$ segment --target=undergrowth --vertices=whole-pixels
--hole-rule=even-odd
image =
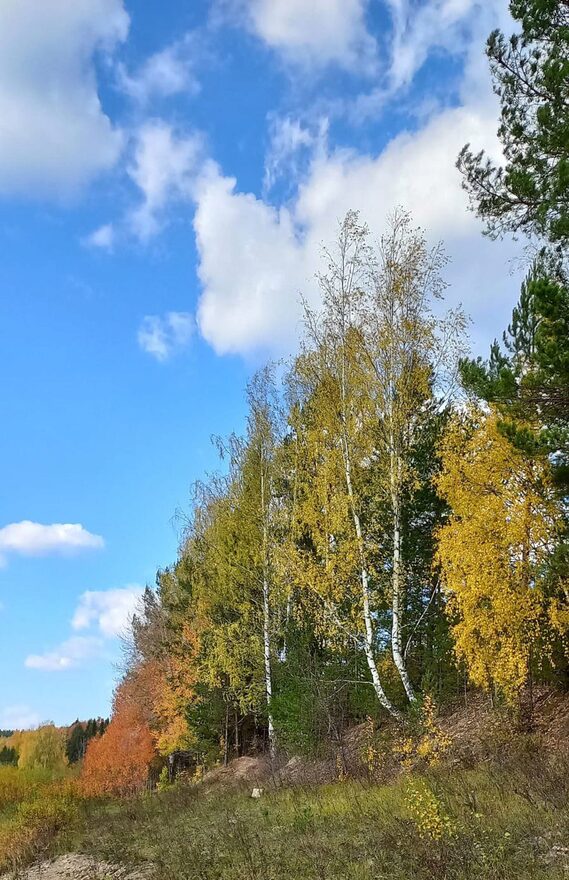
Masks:
[[[404,775],[388,786],[349,782],[319,787],[282,789],[266,793],[257,801],[246,791],[203,794],[196,787],[185,787],[124,802],[86,803],[82,818],[82,829],[75,834],[74,847],[115,862],[151,863],[159,880],[296,880],[345,880],[402,880],[436,878],[463,880],[566,880],[569,869],[569,845],[568,768],[559,762],[534,768],[456,770],[440,767]]]
[[[19,770],[14,767],[2,767],[0,771],[0,871],[15,870],[20,866],[46,854],[63,833],[68,833],[79,819],[80,811],[80,801],[75,791],[74,781],[71,774],[55,774],[42,770]]]

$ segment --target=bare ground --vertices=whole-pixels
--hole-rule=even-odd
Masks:
[[[3,874],[0,880],[149,880],[151,875],[147,869],[133,871],[120,866],[97,861],[87,856],[78,854],[68,854],[49,861],[43,862],[13,874]]]

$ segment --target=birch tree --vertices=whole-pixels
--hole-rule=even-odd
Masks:
[[[452,506],[452,516],[439,532],[438,554],[452,622],[456,653],[466,664],[471,680],[478,686],[498,689],[511,700],[528,680],[532,655],[536,658],[541,649],[547,655],[547,624],[545,584],[548,562],[562,522],[547,458],[540,456],[531,458],[515,447],[499,431],[495,414],[473,408],[452,421],[441,445],[444,466],[439,479],[439,490]]]
[[[365,505],[358,474],[371,454],[366,384],[361,375],[366,366],[362,358],[364,303],[369,284],[372,259],[367,227],[359,223],[357,214],[350,212],[342,223],[335,251],[325,251],[326,269],[318,278],[322,295],[322,308],[318,311],[305,307],[306,333],[303,351],[295,366],[293,382],[307,412],[304,443],[312,462],[313,482],[307,489],[302,513],[323,575],[321,595],[323,616],[337,629],[355,639],[364,652],[377,700],[391,715],[398,716],[398,711],[386,693],[377,664],[376,600],[370,577],[370,547],[362,517]],[[319,578],[311,577],[313,588]],[[304,554],[305,565],[309,563],[308,554]],[[357,593],[352,577],[357,577]]]
[[[248,388],[249,410],[246,453],[244,465],[244,479],[249,480],[253,512],[259,537],[257,566],[262,587],[262,626],[264,677],[268,727],[269,751],[274,756],[276,744],[275,728],[271,704],[273,697],[273,664],[276,651],[273,642],[273,607],[275,585],[273,553],[274,523],[278,502],[275,483],[275,471],[279,434],[279,410],[272,370],[268,367],[256,374]]]
[[[435,407],[442,407],[453,391],[455,368],[460,352],[465,319],[460,309],[436,315],[437,302],[442,299],[445,286],[441,273],[446,261],[441,246],[429,248],[421,231],[413,228],[408,214],[399,210],[390,220],[388,231],[382,238],[371,268],[373,278],[369,294],[364,301],[364,348],[371,369],[366,374],[370,381],[368,393],[376,431],[374,445],[377,490],[386,496],[391,518],[391,648],[394,662],[409,700],[415,703],[416,697],[405,660],[403,642],[406,573],[403,566],[402,551],[405,499],[418,483],[418,474],[413,464],[413,450]]]

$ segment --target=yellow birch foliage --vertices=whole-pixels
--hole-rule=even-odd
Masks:
[[[448,599],[457,656],[466,663],[471,680],[481,687],[497,686],[509,699],[526,682],[531,654],[537,652],[544,620],[544,597],[539,576],[551,549],[556,532],[557,509],[546,460],[530,459],[512,446],[498,430],[495,415],[472,408],[469,412],[453,419],[441,444],[442,469],[437,488],[452,510],[449,520],[439,531],[437,560]]]

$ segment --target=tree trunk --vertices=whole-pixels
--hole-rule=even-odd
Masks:
[[[359,515],[356,509],[352,483],[350,458],[345,437],[344,438],[344,465],[346,484],[358,546],[360,561],[360,576],[362,591],[364,624],[365,630],[364,651],[372,679],[373,686],[380,703],[392,716],[399,718],[400,714],[386,695],[381,682],[374,655],[373,646],[374,641],[373,624],[371,615],[369,582],[365,559],[365,548]]]
[[[400,465],[396,458],[395,451],[391,452],[391,485],[393,520],[393,547],[392,570],[392,656],[410,703],[415,703],[417,699],[407,671],[402,648],[402,625],[403,587],[401,575],[401,510],[398,473],[399,475]]]
[[[229,703],[226,696],[225,730],[224,731],[224,766],[227,766],[229,759]]]
[[[261,499],[263,522],[263,545],[262,549],[263,557],[263,633],[264,659],[265,689],[268,718],[268,730],[269,750],[271,757],[274,757],[275,747],[275,735],[273,719],[271,708],[272,694],[271,643],[270,630],[270,590],[269,583],[267,510],[265,498],[265,477],[263,469],[264,462],[261,454]]]

